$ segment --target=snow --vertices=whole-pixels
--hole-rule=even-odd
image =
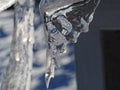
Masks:
[[[14,4],[16,4],[14,3],[18,0],[0,0],[0,12],[8,8]]]

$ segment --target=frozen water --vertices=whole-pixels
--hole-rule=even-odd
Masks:
[[[62,53],[66,50],[66,46],[68,42],[72,43],[76,43],[80,34],[80,33],[84,32],[88,32],[89,28],[89,24],[90,24],[93,18],[93,15],[97,6],[98,6],[100,0],[83,0],[85,1],[77,0],[42,0],[40,6],[40,12],[42,16],[45,30],[46,34],[47,42],[48,44],[47,49],[47,62],[46,83],[48,88],[49,83],[51,78],[54,77],[54,72],[55,66],[59,65],[58,61],[61,61],[58,59],[61,54],[65,54],[66,53]],[[59,51],[64,51],[61,53],[59,53]],[[49,2],[44,2],[47,1]]]
[[[44,34],[43,29],[43,25],[41,23],[41,19],[39,14],[37,13],[35,17],[36,17],[35,20],[35,42],[33,52],[34,50],[33,66],[32,75],[31,90],[46,90],[46,87],[44,77],[45,68],[46,56],[46,48],[45,50],[46,43]],[[69,53],[67,53],[61,57],[61,61],[62,65],[60,69],[56,71],[55,78],[50,85],[50,90],[65,90],[69,89],[70,90],[77,90],[76,87],[75,70],[74,62],[73,61],[74,59],[73,48],[72,46],[68,46],[67,49]],[[13,30],[13,15],[14,15],[13,11],[5,11],[7,12],[2,12],[0,15],[0,74],[1,72],[0,77],[2,74],[2,72],[4,69],[8,64],[10,52],[10,47],[12,38]],[[1,81],[1,76],[0,78],[0,83]],[[25,39],[24,39],[25,41],[27,40]]]

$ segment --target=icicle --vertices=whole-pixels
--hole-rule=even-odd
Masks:
[[[76,43],[80,34],[80,33],[84,32],[88,32],[89,28],[89,24],[90,24],[93,18],[93,13],[94,15],[95,10],[98,5],[100,1],[101,0],[41,0],[40,7],[40,12],[43,18],[44,24],[44,29],[46,33],[47,43],[47,63],[47,68],[45,76],[46,80],[46,84],[47,88],[49,87],[50,79],[53,78],[54,78],[54,73],[55,67],[59,66],[59,59],[60,55],[65,53],[66,49],[66,46],[68,42],[72,43]]]
[[[28,2],[33,4],[34,2],[34,0],[30,1],[27,0],[27,2],[22,0],[24,2],[20,2],[18,1],[15,6],[15,16],[14,21],[15,27],[13,33],[13,37],[12,41],[10,57],[9,64],[6,69],[4,73],[3,74],[1,89],[2,90],[30,90],[31,75],[32,67],[33,52],[32,51],[34,40],[34,13],[33,11],[34,7],[27,4]]]

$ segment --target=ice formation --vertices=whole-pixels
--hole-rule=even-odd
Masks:
[[[11,46],[11,50],[9,63],[4,73],[3,74],[2,82],[1,86],[1,90],[30,90],[31,75],[32,67],[33,51],[34,35],[34,11],[33,13],[34,7],[30,5],[33,5],[34,1],[29,1],[29,0],[26,2],[21,3],[21,1],[17,1],[15,5],[14,27],[12,42]],[[33,3],[31,4],[27,4],[30,3],[31,2]]]
[[[100,1],[101,0],[41,0],[40,7],[40,13],[41,13],[44,24],[44,31],[46,36],[47,46],[47,51],[46,70],[46,74],[45,74],[47,89],[49,85],[51,78],[54,78],[55,70],[56,67],[59,67],[59,63],[61,55],[65,53],[67,51],[66,47],[68,43],[76,43],[81,32],[88,32],[89,28],[89,25],[93,19],[93,16],[96,9]],[[0,0],[0,12],[6,9],[12,5],[15,4],[15,16],[14,20],[15,28],[13,34],[13,38],[11,48],[10,60],[9,64],[4,73],[1,88],[1,90],[30,90],[31,75],[32,65],[32,61],[33,51],[32,51],[34,40],[34,11],[34,0]]]
[[[44,29],[46,33],[47,43],[47,65],[45,77],[46,79],[46,83],[47,87],[49,87],[50,79],[53,78],[54,78],[55,67],[59,66],[59,62],[61,54],[64,54],[66,51],[66,46],[68,42],[72,43],[76,43],[78,38],[80,34],[80,33],[84,32],[88,32],[89,28],[89,24],[90,24],[93,18],[94,13],[100,1],[101,0],[41,0],[40,7],[40,12],[43,18],[44,25]]]

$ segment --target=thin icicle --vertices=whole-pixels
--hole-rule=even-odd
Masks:
[[[34,16],[33,7],[30,6],[26,4],[26,2],[22,4],[18,2],[17,1],[15,8],[15,16],[14,20],[15,28],[13,32],[13,37],[12,41],[10,57],[9,64],[6,69],[4,73],[3,74],[1,89],[2,90],[30,90],[31,75],[32,67],[33,51],[32,51],[34,40]],[[29,2],[28,0],[27,2]],[[33,4],[33,1],[32,2]]]

